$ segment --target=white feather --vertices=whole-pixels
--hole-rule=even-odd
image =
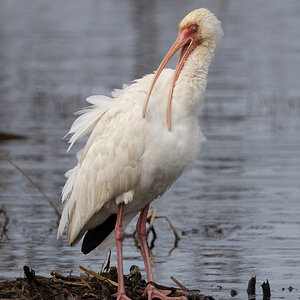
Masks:
[[[96,124],[99,119],[106,110],[111,106],[112,102],[112,98],[106,96],[100,95],[95,95],[87,98],[86,101],[93,105],[82,110],[76,113],[82,115],[76,119],[72,125],[70,131],[66,135],[73,134],[69,141],[70,145],[68,148],[67,153],[71,149],[76,140],[83,136],[92,131]]]
[[[146,120],[142,118],[142,108],[148,87],[153,78],[153,74],[145,76],[118,93],[120,97],[107,101],[110,105],[109,107],[103,106],[105,111],[99,109],[99,105],[94,106],[85,112],[81,117],[91,116],[92,121],[88,122],[87,118],[81,118],[70,131],[76,135],[74,141],[84,132],[93,131],[82,152],[78,165],[66,174],[68,178],[62,193],[62,199],[66,202],[64,208],[58,231],[58,238],[62,233],[69,217],[68,237],[70,244],[75,245],[86,231],[102,223],[111,214],[116,212],[117,204],[121,202],[127,203],[124,213],[123,227],[127,226],[130,221],[146,204],[164,193],[180,175],[186,165],[193,161],[199,148],[202,136],[194,117],[181,120],[170,134],[165,127],[165,104],[157,96],[163,94],[167,99],[167,92],[164,87],[170,84],[173,76],[173,70],[164,70],[153,91],[153,97]],[[101,246],[104,250],[106,245],[110,245],[111,234]],[[193,144],[190,140],[191,132],[193,136]],[[173,154],[167,151],[171,147]],[[180,133],[180,140],[176,135]],[[185,112],[180,110],[184,117]]]
[[[77,114],[81,114],[81,116],[76,119],[72,125],[70,131],[65,135],[73,134],[69,141],[70,145],[67,151],[68,152],[76,141],[76,140],[92,131],[103,114],[112,104],[113,99],[102,95],[94,95],[96,96],[91,96],[86,99],[87,102],[93,104],[93,105],[76,113]],[[67,200],[71,194],[73,188],[77,166],[73,167],[75,168],[69,170],[65,175],[67,179],[66,183],[62,191],[62,202]],[[69,205],[66,205],[63,211],[58,230],[57,237],[61,236],[63,232],[69,217]],[[82,153],[82,150],[77,153],[77,159],[79,160]]]
[[[142,108],[154,74],[147,75],[128,86],[123,86],[123,90],[115,90],[112,94],[113,98],[102,96],[91,96],[86,100],[93,105],[79,112],[81,116],[74,122],[69,132],[71,136],[69,150],[77,139],[88,133],[92,132],[79,158],[78,165],[65,174],[68,178],[62,193],[62,199],[65,203],[58,231],[58,237],[62,235],[65,226],[69,218],[68,233],[68,240],[71,245],[75,245],[87,230],[94,228],[104,222],[111,214],[116,213],[118,204],[124,202],[123,228],[127,226],[132,218],[147,204],[163,194],[181,174],[185,168],[193,162],[200,148],[201,144],[205,139],[201,132],[195,117],[197,108],[202,100],[206,85],[206,78],[208,67],[221,32],[220,24],[213,15],[204,10],[196,10],[194,16],[202,15],[213,25],[210,30],[203,31],[204,35],[203,43],[198,46],[187,59],[174,88],[172,110],[172,129],[169,133],[166,124],[166,110],[169,91],[174,74],[173,70],[167,69],[163,70],[153,89],[147,112],[146,118],[142,119]],[[113,231],[100,246],[100,248],[110,247],[113,240]],[[183,23],[188,22],[193,15],[189,14]],[[211,32],[218,33],[211,36]]]

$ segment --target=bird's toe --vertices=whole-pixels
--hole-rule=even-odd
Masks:
[[[169,295],[171,292],[171,290],[160,290],[158,289],[154,286],[150,284],[149,283],[144,291],[142,296],[145,297],[148,295],[148,300],[153,300],[151,299],[157,298],[163,300],[186,300],[188,299],[184,296],[166,296]]]
[[[118,298],[116,299],[118,300],[133,300],[131,299],[128,297],[127,297],[125,293],[116,293],[111,296]]]

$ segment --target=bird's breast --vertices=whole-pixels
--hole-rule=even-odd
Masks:
[[[143,193],[148,193],[150,198],[155,198],[163,194],[176,180],[182,173],[185,168],[193,163],[200,149],[201,142],[205,139],[201,132],[197,122],[194,117],[182,121],[178,123],[173,127],[171,132],[168,131],[166,127],[163,127],[159,124],[156,125],[152,124],[151,129],[147,130],[145,153],[142,160],[141,177],[140,185]]]

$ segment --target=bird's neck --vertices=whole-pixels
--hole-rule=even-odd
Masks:
[[[197,47],[188,58],[176,83],[176,86],[174,90],[174,98],[173,103],[172,114],[177,115],[179,119],[181,117],[185,117],[194,116],[199,105],[200,105],[203,98],[206,87],[206,79],[210,63],[214,55],[215,49],[215,45],[207,43],[206,44],[202,44]]]

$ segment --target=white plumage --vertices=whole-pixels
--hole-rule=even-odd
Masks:
[[[166,86],[170,86],[174,71],[166,68],[159,79],[153,92],[146,121],[143,119],[141,112],[148,89],[154,74],[148,75],[117,93],[117,97],[93,96],[86,99],[94,105],[81,111],[82,115],[73,123],[69,133],[73,134],[70,140],[71,147],[77,139],[92,131],[85,147],[80,155],[78,165],[67,173],[68,179],[63,190],[63,201],[67,201],[64,208],[57,236],[61,235],[69,217],[68,240],[73,245],[79,241],[85,231],[102,223],[111,214],[116,212],[118,203],[135,201],[125,208],[124,217],[124,226],[128,225],[130,221],[146,204],[164,193],[181,174],[184,168],[193,161],[204,138],[195,119],[194,115],[189,118],[184,118],[184,111],[180,112],[175,126],[171,132],[167,131],[165,123],[165,110],[166,104],[157,95],[165,94],[167,99]],[[113,233],[107,240],[100,245],[104,249],[110,247],[113,240]],[[174,102],[177,102],[176,92]]]
[[[216,47],[223,33],[218,20],[207,9],[199,9],[186,16],[179,25],[179,35],[156,74],[147,75],[120,90],[113,92],[111,97],[93,96],[86,99],[93,105],[79,112],[81,116],[74,122],[69,132],[71,136],[69,150],[77,139],[92,132],[79,158],[78,165],[67,173],[68,178],[63,190],[62,198],[65,204],[58,231],[58,237],[61,236],[68,220],[68,240],[71,245],[75,245],[87,231],[100,225],[111,215],[116,213],[120,203],[125,203],[122,223],[125,228],[132,218],[149,203],[164,193],[176,180],[187,166],[193,162],[204,139],[196,119],[196,110],[203,98],[208,68]],[[166,69],[162,70],[168,60],[180,47],[182,50],[176,70]],[[102,249],[110,247],[114,237],[112,232],[101,244]]]

